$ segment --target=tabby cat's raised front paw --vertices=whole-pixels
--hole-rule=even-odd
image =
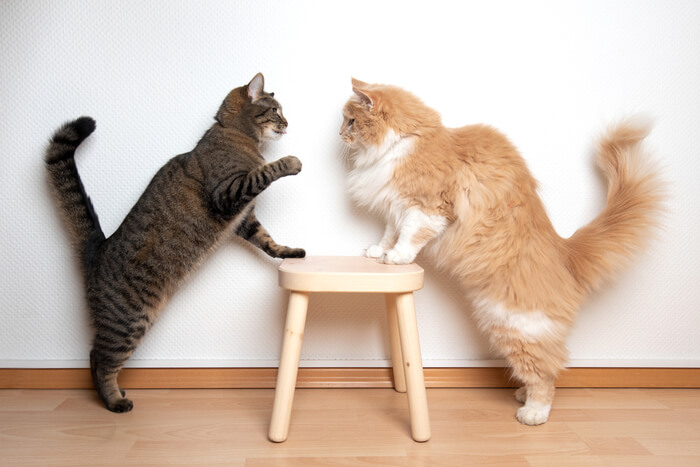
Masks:
[[[291,156],[286,156],[280,159],[280,161],[283,165],[285,167],[285,171],[287,175],[295,175],[299,173],[302,168],[302,163],[297,157],[289,155]]]

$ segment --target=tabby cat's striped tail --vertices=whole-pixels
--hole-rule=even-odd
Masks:
[[[86,258],[86,251],[91,238],[104,238],[98,219],[91,202],[85,191],[76,167],[74,157],[76,149],[84,139],[88,137],[95,129],[95,121],[89,117],[82,117],[65,124],[54,133],[45,156],[50,182],[54,189],[65,219],[69,227],[72,239],[78,254],[84,262]]]

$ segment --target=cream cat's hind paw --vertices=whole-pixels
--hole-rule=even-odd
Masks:
[[[524,403],[526,403],[527,399],[527,391],[526,387],[522,386],[524,387],[519,388],[514,394],[515,399],[519,402]]]
[[[531,405],[525,405],[517,411],[516,417],[520,423],[531,426],[543,424],[547,421],[551,406]]]
[[[377,258],[381,257],[384,252],[384,250],[381,246],[377,245],[373,245],[366,249],[365,256],[371,258]]]

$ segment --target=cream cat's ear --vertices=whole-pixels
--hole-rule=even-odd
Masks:
[[[251,99],[254,102],[260,98],[263,94],[264,84],[264,77],[261,73],[257,73],[253,78],[248,85],[248,95]]]
[[[374,101],[372,97],[366,88],[370,85],[354,78],[351,78],[352,82],[352,86],[353,91],[361,100],[365,104],[371,108],[374,106]]]
[[[351,78],[352,84],[353,87],[360,88],[365,88],[369,87],[369,84],[354,78]]]

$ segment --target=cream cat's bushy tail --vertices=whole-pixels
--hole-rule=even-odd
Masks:
[[[605,208],[595,219],[575,232],[566,242],[569,267],[579,284],[587,291],[594,290],[626,265],[644,245],[658,223],[661,212],[664,189],[656,167],[649,161],[641,144],[651,130],[649,124],[642,121],[630,119],[622,122],[608,130],[600,142],[596,156],[596,161],[608,179],[608,194]]]

